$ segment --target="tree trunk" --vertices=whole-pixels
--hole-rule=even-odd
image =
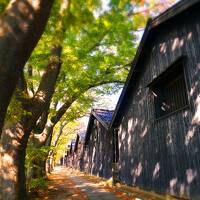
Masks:
[[[11,97],[15,89],[19,76],[22,71],[25,64],[28,59],[41,36],[43,32],[54,0],[12,0],[3,14],[0,19],[0,92],[1,90],[0,99],[0,133],[3,127],[5,116]]]
[[[0,199],[7,200],[22,200],[27,199],[26,186],[25,165],[25,161],[26,149],[29,137],[31,132],[37,121],[51,101],[52,96],[54,92],[56,81],[60,71],[61,63],[60,57],[62,49],[59,47],[55,47],[52,51],[52,56],[58,59],[53,59],[47,67],[45,72],[42,77],[40,84],[36,93],[34,97],[26,102],[29,105],[25,111],[24,115],[21,118],[18,123],[17,123],[10,128],[3,127],[5,129],[2,133],[0,144],[0,191]]]
[[[54,125],[46,125],[46,126],[42,134],[35,134],[33,139],[30,141],[31,145],[34,149],[37,149],[38,147],[38,152],[41,147],[45,146],[49,147],[51,143],[50,144],[53,131]],[[47,161],[48,157],[48,151],[46,155],[44,158],[38,157],[32,160],[32,165],[34,165],[36,166],[30,169],[29,170],[30,177],[29,175],[30,180],[32,178],[46,177],[46,163],[47,165],[47,169],[49,169],[49,166]],[[48,171],[49,173],[49,170]]]
[[[48,158],[46,162],[46,168],[48,173],[51,173],[53,171],[54,167],[54,152],[52,149],[49,153]]]
[[[32,179],[41,178],[46,178],[46,164],[45,159],[39,158],[35,159],[33,161],[34,166],[31,170],[32,173],[29,175],[32,175],[28,178]]]
[[[49,158],[49,165],[48,172],[51,173],[53,171],[54,167],[54,154],[52,154]]]
[[[46,178],[46,164],[45,159],[44,159],[40,157],[37,157],[31,160],[31,164],[29,165],[31,165],[29,169],[27,169],[27,183],[30,183],[32,179],[41,178]]]
[[[46,176],[46,159],[48,155],[48,153],[44,154],[41,157],[41,153],[39,153],[40,149],[43,145],[43,143],[38,137],[36,138],[32,138],[30,142],[29,140],[30,147],[31,146],[30,148],[34,148],[32,149],[36,152],[38,152],[38,155],[34,155],[34,158],[30,158],[31,160],[31,162],[28,169],[27,170],[27,182],[31,182],[32,179],[41,178],[45,178]]]
[[[0,187],[0,199],[7,200],[23,200],[27,199],[26,187],[25,166],[26,145],[28,138],[26,137],[21,137],[20,139],[20,136],[25,135],[21,124],[20,123],[10,129],[6,129],[5,131],[6,133],[2,135],[0,147],[1,148],[0,161]]]

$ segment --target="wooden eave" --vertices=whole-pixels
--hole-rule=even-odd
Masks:
[[[80,137],[78,133],[76,139],[76,141],[74,151],[75,152],[76,152],[78,148],[78,145]]]
[[[94,121],[96,119],[101,123],[103,127],[107,130],[109,129],[109,125],[105,122],[96,114],[94,110],[92,110],[90,116],[88,124],[86,133],[85,140],[84,144],[87,145],[87,143],[89,140],[92,127],[93,127]]]
[[[103,125],[106,130],[108,130],[109,126],[106,122],[104,122],[93,110],[92,112],[93,116]]]
[[[92,112],[90,115],[88,124],[86,132],[84,145],[87,145],[88,140],[89,141],[90,136],[90,132],[92,125],[93,127],[94,119],[94,115],[93,117]]]

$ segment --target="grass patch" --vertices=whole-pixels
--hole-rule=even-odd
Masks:
[[[46,188],[49,184],[50,181],[45,177],[39,177],[41,178],[32,179],[29,184],[28,186],[29,190],[41,189]]]

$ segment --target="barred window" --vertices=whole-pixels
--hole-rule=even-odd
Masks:
[[[184,75],[183,67],[180,63],[175,66],[172,67],[157,78],[156,80],[152,82],[150,88],[154,97],[155,111],[155,115],[156,119],[174,112],[178,110],[182,109],[188,106],[188,102],[186,86]]]

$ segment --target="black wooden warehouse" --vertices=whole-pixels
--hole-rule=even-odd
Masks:
[[[80,164],[80,169],[91,174],[99,176],[106,178],[110,178],[112,175],[112,136],[110,132],[108,130],[109,124],[112,118],[113,111],[99,109],[95,109],[91,111],[91,113],[87,129],[85,140],[85,146],[82,153]]]
[[[154,19],[149,21],[146,28],[133,63],[132,67],[116,108],[110,128],[114,131],[115,138],[115,156],[114,161],[118,163],[119,171],[119,179],[127,184],[137,186],[147,190],[171,194],[183,197],[184,196],[194,199],[200,199],[200,0],[183,0]]]

